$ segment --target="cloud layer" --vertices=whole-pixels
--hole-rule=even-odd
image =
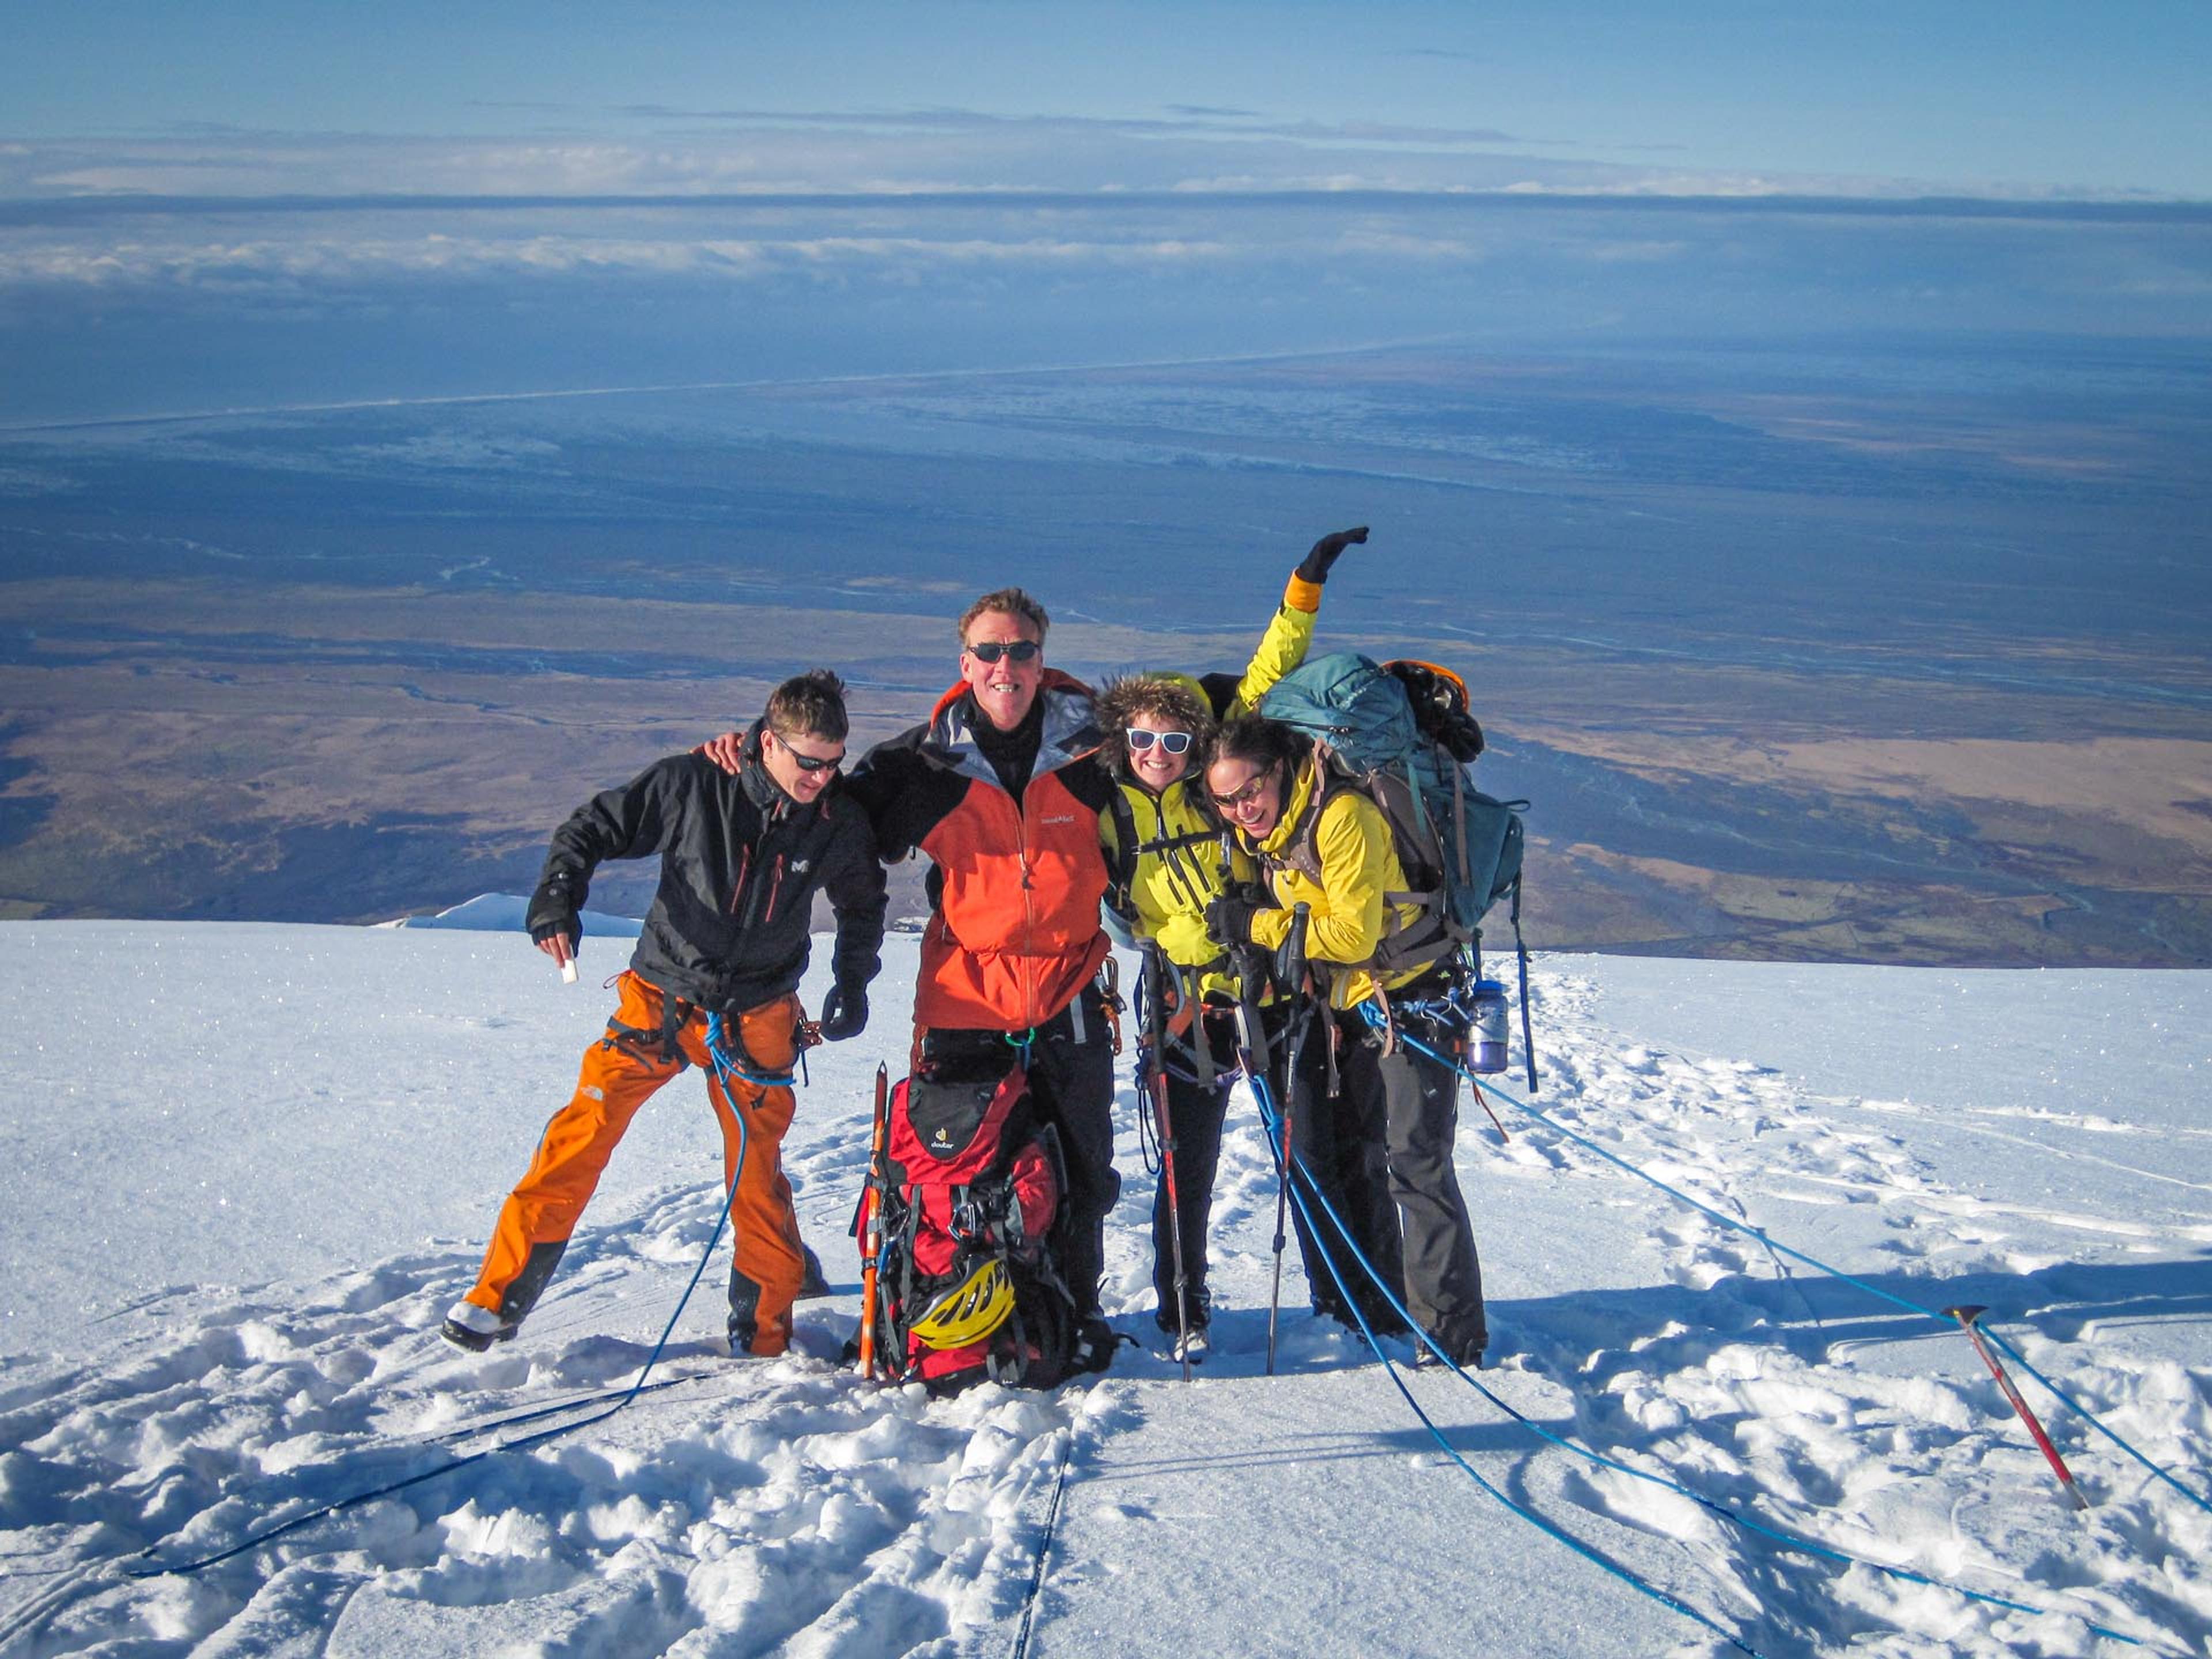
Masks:
[[[2212,323],[2212,207],[2151,200],[1928,199],[1898,182],[1726,176],[1548,157],[1488,129],[1257,120],[1220,108],[1144,121],[985,118],[958,110],[865,113],[654,109],[650,140],[575,135],[441,139],[195,131],[149,139],[0,146],[0,346],[19,369],[0,392],[0,422],[255,402],[491,392],[521,386],[852,374],[1308,351],[1413,339],[1522,341],[1970,328],[2204,336]]]
[[[154,136],[0,144],[0,200],[118,193],[169,196],[689,194],[732,192],[1376,189],[1416,191],[1522,190],[1649,195],[1808,194],[1886,198],[1979,191],[1967,183],[1610,163],[1576,156],[1577,146],[1486,127],[1408,125],[1369,120],[1267,120],[1223,110],[1145,118],[990,115],[963,110],[840,111],[637,107],[588,113],[546,108],[536,131],[492,137],[266,132],[203,125]],[[647,132],[614,137],[602,130],[610,113]]]

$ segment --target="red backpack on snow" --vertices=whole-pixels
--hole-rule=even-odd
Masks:
[[[972,1075],[925,1072],[899,1082],[889,1100],[881,1191],[882,1252],[877,1277],[878,1350],[892,1373],[947,1395],[986,1379],[1012,1385],[1054,1388],[1067,1376],[1078,1334],[1073,1301],[1059,1273],[1054,1239],[1065,1182],[1054,1129],[1037,1126],[1024,1071],[1018,1065],[999,1074]]]

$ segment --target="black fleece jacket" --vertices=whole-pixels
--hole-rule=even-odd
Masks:
[[[629,966],[655,987],[709,1012],[733,1014],[771,1001],[796,988],[809,961],[811,899],[817,888],[828,893],[837,919],[832,969],[839,985],[865,986],[879,969],[887,889],[867,817],[834,781],[815,804],[801,806],[783,793],[761,763],[758,726],[746,735],[744,765],[734,777],[700,754],[682,754],[659,761],[627,785],[605,792],[577,811],[556,832],[526,924],[533,928],[581,911],[596,866],[605,860],[662,856],[659,887]]]

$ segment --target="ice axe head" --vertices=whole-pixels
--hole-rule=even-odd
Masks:
[[[1978,1304],[1961,1304],[1941,1310],[1944,1316],[1954,1318],[1964,1326],[1971,1328],[1987,1310],[1985,1306]]]

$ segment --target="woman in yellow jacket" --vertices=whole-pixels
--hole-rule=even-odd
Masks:
[[[1177,1152],[1173,1212],[1164,1176],[1152,1214],[1157,1319],[1178,1358],[1200,1358],[1206,1350],[1210,1313],[1206,1238],[1228,1092],[1236,1073],[1233,1018],[1239,988],[1224,954],[1206,933],[1206,907],[1225,890],[1224,881],[1249,884],[1258,872],[1249,855],[1233,849],[1224,871],[1222,827],[1204,810],[1203,770],[1217,719],[1249,712],[1270,687],[1305,659],[1328,573],[1346,547],[1366,538],[1364,526],[1322,538],[1290,579],[1283,603],[1241,677],[1149,673],[1127,677],[1108,685],[1097,705],[1103,755],[1119,785],[1118,796],[1101,815],[1100,832],[1109,872],[1109,909],[1131,938],[1158,945],[1167,970],[1170,1028],[1165,1056],[1169,1129]],[[1178,1311],[1172,1226],[1180,1228],[1187,1292]]]
[[[1382,813],[1356,788],[1331,787],[1310,743],[1289,727],[1256,716],[1229,721],[1218,733],[1206,777],[1212,803],[1267,874],[1264,901],[1227,895],[1209,905],[1209,932],[1224,948],[1249,944],[1273,952],[1287,939],[1296,904],[1309,906],[1305,951],[1318,984],[1328,991],[1322,1042],[1310,1036],[1300,1049],[1291,1085],[1295,1149],[1378,1273],[1444,1351],[1464,1365],[1480,1364],[1488,1339],[1479,1261],[1452,1158],[1456,1125],[1455,1073],[1450,1066],[1382,1039],[1362,1005],[1443,992],[1447,980],[1440,964],[1381,973],[1371,963],[1386,938],[1419,919],[1419,908],[1389,900],[1408,884]],[[1319,1240],[1301,1221],[1299,1237],[1317,1310],[1351,1322],[1316,1245],[1336,1243],[1324,1218]],[[1333,1251],[1361,1310],[1379,1331],[1403,1331],[1404,1324],[1342,1251]],[[1327,1088],[1333,1048],[1336,1089]]]

